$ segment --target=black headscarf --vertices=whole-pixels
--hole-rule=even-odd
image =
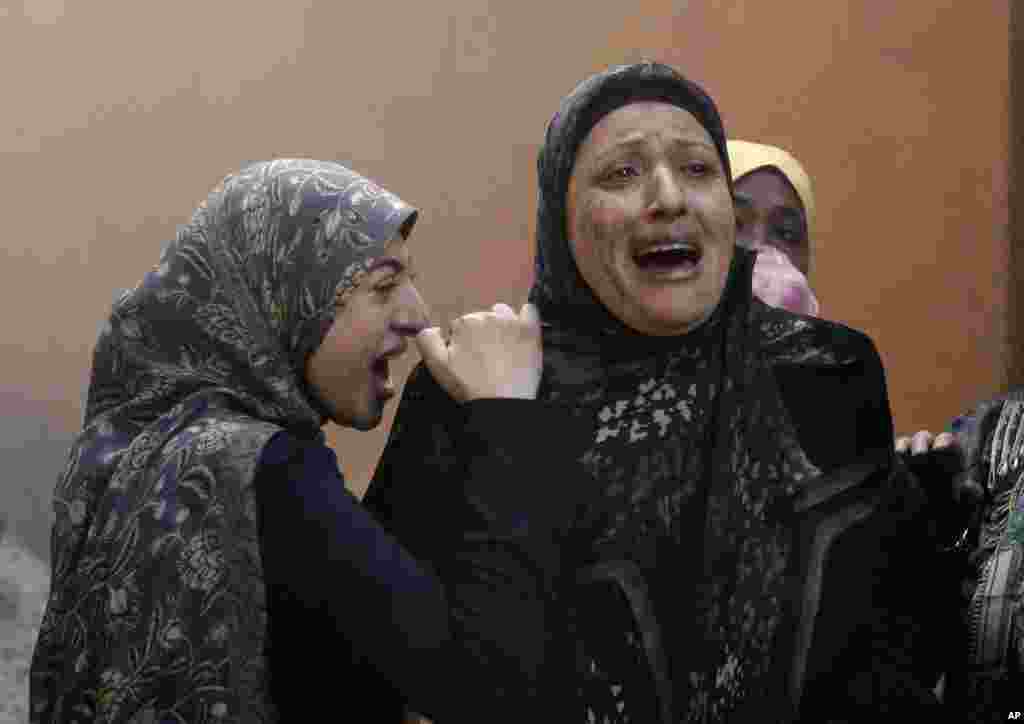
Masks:
[[[606,310],[580,276],[566,241],[566,213],[567,191],[579,148],[594,126],[606,115],[627,104],[646,101],[669,103],[690,112],[710,134],[723,166],[723,172],[732,193],[732,183],[724,128],[716,107],[710,97],[696,84],[684,78],[669,66],[652,62],[618,66],[582,81],[562,102],[559,109],[549,122],[537,163],[539,191],[538,198],[536,252],[536,276],[529,300],[538,304],[544,321],[572,317],[574,328],[615,335],[628,334],[642,344],[644,336],[634,332]]]
[[[266,608],[252,480],[261,449],[282,428],[301,438],[323,442],[324,410],[303,380],[304,360],[320,345],[336,314],[338,297],[351,291],[398,232],[408,235],[418,212],[385,190],[338,164],[311,160],[276,160],[252,165],[223,180],[164,251],[158,265],[117,301],[96,345],[83,425],[55,491],[51,593],[31,666],[31,722],[259,722],[275,720],[266,682]]]
[[[606,585],[586,585],[570,603],[580,648],[582,707],[598,721],[652,721],[672,709],[681,721],[713,721],[750,707],[781,716],[787,705],[778,642],[791,614],[785,574],[792,554],[791,501],[801,483],[820,472],[802,451],[769,370],[775,361],[796,358],[818,365],[838,362],[816,337],[809,320],[771,312],[750,293],[754,255],[737,248],[722,298],[706,323],[678,337],[652,337],[635,332],[612,315],[583,280],[572,257],[566,233],[567,190],[576,154],[587,134],[603,116],[630,102],[658,100],[691,112],[713,140],[729,180],[726,135],[713,101],[702,89],[663,64],[643,63],[617,67],[587,79],[566,98],[548,127],[538,162],[539,188],[536,279],[530,294],[545,322],[545,373],[540,397],[575,406],[593,441],[579,462],[598,487],[599,500],[577,524],[578,568],[604,573]],[[662,700],[662,711],[654,711],[655,689]],[[666,654],[659,663],[656,647]]]

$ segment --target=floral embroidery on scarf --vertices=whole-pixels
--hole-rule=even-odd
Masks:
[[[51,590],[30,674],[31,721],[155,724],[159,722],[272,722],[277,715],[268,694],[265,643],[267,614],[258,541],[257,507],[251,484],[262,445],[283,427],[305,438],[322,439],[323,412],[302,383],[302,365],[334,319],[336,295],[359,281],[359,271],[416,217],[416,211],[380,187],[336,164],[302,159],[256,163],[225,179],[206,199],[138,285],[120,296],[97,341],[82,429],[55,490]]]

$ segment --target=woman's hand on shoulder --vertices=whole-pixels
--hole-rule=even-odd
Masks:
[[[925,429],[912,435],[897,437],[895,441],[895,452],[904,456],[910,468],[924,483],[934,500],[951,500],[972,508],[982,504],[985,498],[985,491],[971,476],[964,474],[968,467],[965,447],[962,436],[951,432],[945,432],[935,435]],[[946,486],[946,481],[952,481],[951,487]]]
[[[895,449],[897,453],[908,453],[912,455],[918,455],[941,449],[959,447],[959,443],[955,435],[950,432],[944,432],[934,435],[929,430],[922,430],[910,435],[897,437],[895,441]]]
[[[449,338],[445,340],[440,327],[431,327],[417,334],[416,342],[425,364],[438,383],[455,399],[460,402],[485,398],[515,398],[532,399],[536,397],[542,370],[542,350],[539,314],[533,304],[525,303],[518,314],[508,305],[499,303],[492,306],[492,311],[467,314],[453,321]]]

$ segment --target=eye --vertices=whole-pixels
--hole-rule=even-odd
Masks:
[[[779,226],[774,229],[774,232],[777,237],[788,244],[795,244],[799,243],[804,239],[800,229],[784,226]]]
[[[374,290],[379,296],[386,297],[399,286],[398,282],[393,280],[388,280],[374,286]]]
[[[711,172],[711,165],[702,161],[691,161],[684,165],[684,171],[694,177],[703,177],[707,175]]]
[[[634,164],[623,164],[612,167],[605,175],[603,179],[607,182],[616,183],[625,183],[639,175],[639,170]]]

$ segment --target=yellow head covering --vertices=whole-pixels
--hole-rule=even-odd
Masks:
[[[727,146],[733,182],[750,173],[761,168],[770,167],[782,173],[793,187],[803,205],[812,260],[815,253],[815,232],[814,228],[815,210],[814,197],[810,178],[801,164],[788,151],[772,146],[740,140],[727,140]]]

